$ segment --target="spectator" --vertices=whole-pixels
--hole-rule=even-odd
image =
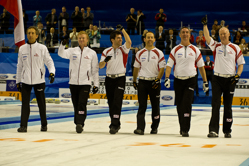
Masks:
[[[58,45],[58,36],[59,35],[55,34],[55,30],[52,26],[50,29],[50,33],[47,33],[46,42],[47,47],[52,47],[56,45]]]
[[[194,37],[192,33],[192,30],[190,30],[190,38],[189,39],[191,44],[195,43],[194,42]]]
[[[3,12],[0,17],[0,24],[1,30],[0,28],[0,32],[2,35],[5,31],[6,34],[10,25],[9,21],[10,19],[10,15],[6,9],[4,7]]]
[[[242,38],[241,41],[240,45],[239,46],[243,54],[247,54],[248,48],[248,44],[244,41],[246,40]]]
[[[205,37],[203,35],[203,31],[201,31],[203,30],[199,31],[199,36],[197,36],[196,41],[198,47],[201,48],[205,48],[206,46],[205,41],[206,43]]]
[[[85,30],[87,29],[85,28],[89,28],[85,26],[85,22],[84,18],[86,14],[85,11],[85,9],[83,8],[81,8],[82,18],[81,25],[82,23],[81,27],[83,27],[80,29]]]
[[[33,18],[33,22],[34,26],[37,26],[38,22],[42,22],[42,17],[40,15],[40,11],[38,10],[37,9],[36,14]]]
[[[147,34],[148,30],[144,30],[143,33],[142,37],[141,38],[143,43],[143,47],[145,47],[144,37],[145,39],[146,35],[146,32]]]
[[[133,35],[135,34],[135,29],[137,20],[137,16],[138,15],[134,14],[135,10],[136,9],[132,8],[131,7],[130,12],[126,17],[127,27],[127,32],[130,36],[130,34]]]
[[[214,20],[214,25],[213,23],[212,29],[215,30],[216,34],[218,35],[219,30],[221,27],[222,26],[218,25],[218,21],[216,20]]]
[[[87,7],[87,12],[84,16],[84,23],[86,27],[89,27],[90,24],[93,24],[94,15],[95,14],[91,13],[91,8],[89,7]]]
[[[100,46],[100,40],[101,36],[99,31],[98,30],[97,26],[95,26],[97,25],[93,26],[93,29],[89,36],[90,40],[90,47],[93,48],[99,48]]]
[[[212,37],[214,41],[218,41],[218,36],[215,30],[213,28],[211,31],[211,36],[209,37]]]
[[[144,19],[146,19],[145,15],[143,14],[141,10],[138,10],[137,13],[137,20],[136,24],[137,34],[140,35],[141,35],[145,28]]]
[[[29,19],[27,14],[26,13],[24,9],[23,10],[23,20],[25,32],[26,32],[27,28],[27,23]]]
[[[234,37],[233,43],[239,45],[241,42],[242,36],[240,32],[241,31],[237,31],[235,36]]]
[[[173,35],[173,33],[174,33],[172,29],[169,30],[169,35],[166,35],[166,43],[167,41],[166,49],[165,53],[168,54],[170,54],[171,50],[176,46],[176,36]]]
[[[212,83],[213,72],[214,66],[214,62],[210,61],[210,58],[207,54],[206,58],[205,65],[204,67],[206,72],[207,82],[209,85],[209,82]],[[206,96],[209,96],[209,88],[206,92]]]
[[[164,52],[165,46],[165,33],[163,31],[163,26],[159,26],[159,30],[156,34],[155,39],[156,39],[156,43],[155,47],[157,48],[163,52]]]
[[[46,37],[45,34],[45,30],[43,28],[43,24],[40,22],[38,22],[37,26],[39,34],[37,40],[37,42],[41,44],[45,44]]]
[[[52,9],[51,12],[52,13],[47,14],[46,18],[45,19],[47,27],[47,31],[50,31],[50,28],[56,28],[57,21],[58,21],[56,13],[56,9]]]
[[[221,20],[220,27],[223,28],[221,27],[227,27],[228,29],[229,25],[227,25],[225,26],[225,21],[223,20]]]
[[[77,28],[75,27],[73,27],[73,32],[71,32],[69,38],[70,36],[71,44],[72,49],[73,47],[77,47],[78,45],[78,35]]]
[[[79,8],[77,5],[75,8],[75,11],[72,13],[71,18],[73,21],[73,27],[75,27],[77,32],[80,31],[82,18],[82,14],[79,10]]]
[[[62,27],[62,32],[60,34],[60,41],[62,42],[64,39],[66,42],[66,46],[68,49],[69,41],[69,36],[67,32],[67,27],[65,26]]]
[[[242,21],[242,25],[240,29],[241,30],[244,32],[249,32],[249,26],[247,24],[246,26],[246,21]]]
[[[66,11],[66,7],[64,7],[66,6],[62,7],[62,11],[59,16],[60,25],[60,29],[61,31],[63,26],[64,26],[68,27],[68,23],[69,15]]]
[[[165,13],[162,13],[165,11],[161,8],[159,11],[160,12],[156,14],[155,19],[157,21],[156,24],[156,33],[158,30],[159,26],[162,26],[164,29],[164,24],[167,20],[167,17]]]
[[[89,29],[86,30],[86,32],[88,35],[89,37],[90,35],[90,34],[93,30],[93,25],[91,23],[89,26]]]

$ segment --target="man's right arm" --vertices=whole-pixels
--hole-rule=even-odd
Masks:
[[[204,25],[203,28],[204,36],[208,45],[210,44],[211,39],[207,25]]]

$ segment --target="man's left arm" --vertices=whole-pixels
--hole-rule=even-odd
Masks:
[[[123,27],[122,32],[123,33],[125,40],[126,44],[126,48],[129,49],[131,48],[131,44],[132,44],[131,40],[129,36]]]
[[[200,67],[198,67],[198,68],[203,80],[203,82],[206,82],[207,81],[206,74],[204,66]]]
[[[91,70],[94,84],[94,86],[99,87],[99,67],[98,60],[96,52],[94,52],[94,53],[91,66]]]
[[[243,64],[242,64],[238,66],[237,74],[240,76],[242,74],[243,70]]]
[[[49,73],[53,73],[55,76],[55,68],[54,63],[51,57],[47,48],[45,48],[44,51],[44,60],[45,64],[47,67],[49,71]]]

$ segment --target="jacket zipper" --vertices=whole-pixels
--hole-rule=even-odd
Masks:
[[[150,55],[150,51],[148,51],[148,61],[149,63]]]
[[[31,63],[31,85],[32,83],[32,56],[31,43],[30,46],[30,51]]]
[[[23,72],[23,78],[24,80],[25,69]]]
[[[41,80],[42,78],[43,74],[40,68],[41,76]]]
[[[82,56],[83,50],[81,50],[81,55],[79,67],[78,76],[78,85],[79,83],[79,79],[80,69]],[[83,49],[84,49],[84,48],[83,47]]]
[[[89,73],[88,75],[89,71],[87,71],[87,76],[89,81]]]
[[[185,46],[185,57],[186,59],[187,51],[187,46]]]

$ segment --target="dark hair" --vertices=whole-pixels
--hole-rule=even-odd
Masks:
[[[181,28],[180,27],[180,31],[181,33],[182,29],[188,29],[190,33],[190,29],[188,27],[184,26]]]
[[[142,13],[142,10],[138,10],[138,12]]]
[[[114,39],[114,41],[117,35],[122,35],[120,31],[116,31],[116,30],[112,32],[111,31],[110,38],[111,43],[112,43],[111,39]]]
[[[216,20],[215,18],[214,22],[217,21],[218,22],[217,18]]]
[[[148,33],[152,33],[155,38],[155,34],[151,31],[148,31],[145,35],[145,39]]]
[[[27,30],[26,32],[27,34],[29,29],[34,29],[36,31],[36,35],[40,35],[39,34],[38,28],[34,26],[30,26]]]

